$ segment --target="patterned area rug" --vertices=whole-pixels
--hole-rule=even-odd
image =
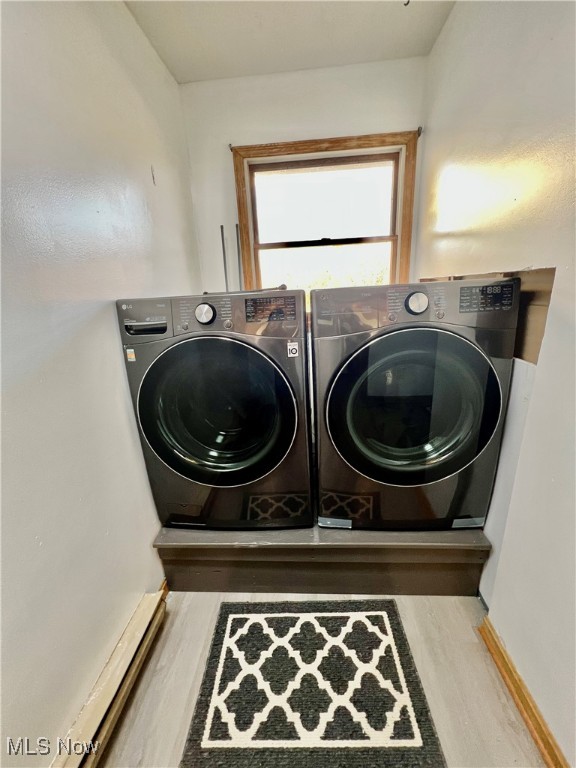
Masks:
[[[351,601],[252,603],[224,603],[221,607],[201,688],[180,768],[377,768],[442,768],[446,765],[394,600]]]

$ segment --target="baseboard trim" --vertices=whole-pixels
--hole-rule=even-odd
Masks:
[[[162,599],[164,599],[165,600],[168,595],[170,591],[166,578],[165,577],[159,587],[159,590],[162,594]]]
[[[98,751],[76,754],[67,754],[65,750],[53,760],[50,768],[95,768],[104,753],[105,748],[137,677],[152,646],[153,641],[164,620],[166,608],[163,591],[157,591],[143,596],[77,718],[66,737],[74,744],[98,743]]]
[[[528,689],[507,652],[500,638],[496,632],[489,618],[485,617],[483,623],[478,627],[478,631],[481,636],[518,708],[548,768],[570,768],[569,764],[562,752]]]

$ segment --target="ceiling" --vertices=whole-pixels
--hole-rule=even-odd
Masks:
[[[429,53],[454,4],[438,0],[411,0],[407,5],[401,0],[256,0],[137,0],[126,4],[156,51],[178,83],[338,66],[425,55]]]

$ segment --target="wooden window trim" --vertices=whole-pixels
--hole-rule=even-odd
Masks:
[[[253,176],[250,172],[250,166],[258,164],[267,167],[270,161],[276,158],[280,168],[282,159],[288,162],[299,160],[307,162],[315,159],[321,162],[328,154],[331,160],[340,154],[347,157],[357,153],[359,162],[363,151],[371,149],[371,154],[392,152],[395,148],[399,151],[403,168],[402,182],[397,199],[401,207],[400,231],[393,241],[393,255],[391,267],[392,282],[409,282],[416,162],[416,150],[419,131],[402,132],[276,143],[232,147],[239,223],[239,235],[244,289],[252,290],[260,287],[260,271],[252,234],[254,219],[252,209],[255,190],[251,187]]]
[[[346,155],[334,155],[327,157],[314,158],[298,160],[277,161],[268,163],[264,162],[255,163],[250,167],[257,171],[274,171],[286,169],[301,169],[337,166],[343,167],[347,165],[370,164],[377,162],[383,156],[390,162],[395,162],[399,157],[399,152],[390,152],[384,153],[377,153]]]

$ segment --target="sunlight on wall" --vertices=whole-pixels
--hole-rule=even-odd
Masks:
[[[501,221],[512,214],[517,214],[534,205],[534,201],[544,195],[545,175],[542,165],[533,161],[521,160],[491,165],[446,165],[438,177],[435,199],[435,221],[434,230],[440,233],[459,232],[484,228]]]

